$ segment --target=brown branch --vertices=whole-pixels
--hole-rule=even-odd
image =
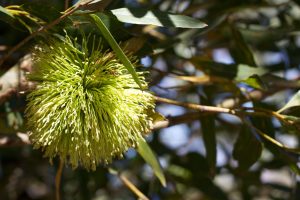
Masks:
[[[299,154],[300,154],[300,148],[291,148],[286,146],[280,142],[268,135],[263,132],[259,129],[254,126],[246,120],[242,118],[241,118],[244,123],[249,127],[255,130],[264,140],[268,141],[274,145],[287,151],[292,153]]]
[[[149,200],[149,198],[144,195],[129,179],[125,176],[122,174],[118,173],[118,176],[125,186],[129,189],[141,200]]]
[[[62,160],[60,160],[59,165],[55,178],[55,188],[56,200],[60,200],[60,187],[62,174],[64,165],[64,161]]]
[[[123,184],[135,194],[136,194],[137,197],[141,200],[149,200],[149,198],[144,195],[128,178],[120,172],[112,168],[108,168],[109,173],[110,173],[119,177]]]
[[[180,102],[173,100],[165,98],[155,96],[155,100],[158,102],[164,103],[181,106],[187,108],[200,111],[201,112],[221,113],[226,113],[230,114],[237,115],[237,111],[233,109],[224,108],[220,107],[208,106],[196,104],[190,103]]]

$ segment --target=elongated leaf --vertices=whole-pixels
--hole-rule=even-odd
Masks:
[[[154,173],[160,181],[163,186],[166,186],[166,180],[162,169],[154,153],[149,146],[144,140],[140,139],[138,149],[137,147],[137,151],[143,158],[152,168],[154,172]]]
[[[170,14],[168,13],[155,10],[156,11],[150,11],[146,9],[137,8],[139,9],[131,8],[121,8],[117,9],[111,10],[112,14],[116,16],[119,21],[133,24],[152,25],[168,27],[187,28],[203,28],[207,26],[206,24],[196,19],[187,16]]]
[[[13,23],[15,19],[13,15],[4,8],[5,7],[0,6],[0,20],[8,23]]]
[[[245,126],[244,126],[239,134],[239,135],[234,146],[233,154],[234,160],[235,158],[238,162],[239,166],[240,169],[245,170],[246,170],[256,162],[259,158],[261,154],[262,150],[262,143],[257,140],[252,132],[251,133],[252,130]]]
[[[137,74],[135,70],[133,65],[125,54],[120,47],[105,25],[102,21],[97,15],[93,14],[90,15],[94,21],[101,32],[102,32],[103,36],[107,41],[120,60],[121,61],[132,76],[135,81],[139,86],[142,90],[142,86]]]
[[[256,67],[256,63],[252,52],[248,45],[244,39],[242,35],[237,28],[232,25],[231,28],[232,34],[235,41],[236,47],[237,47],[235,53],[236,53],[238,57],[236,58],[238,59],[237,62],[239,63],[243,63],[249,65],[253,67]]]
[[[205,118],[201,118],[200,120],[201,124],[201,127],[203,138],[204,143],[206,151],[206,156],[209,166],[210,170],[210,174],[209,174],[212,178],[215,174],[216,162],[217,151],[216,136],[215,125],[214,116],[206,116]],[[209,103],[208,99],[202,98],[201,99],[201,103],[207,105],[209,105]]]
[[[253,75],[244,80],[242,80],[239,82],[245,83],[250,86],[254,88],[263,90],[267,90],[267,87],[263,80],[256,74]]]
[[[292,107],[300,106],[300,91],[298,91],[289,101],[288,103],[279,110],[276,112],[280,113]]]
[[[240,81],[246,80],[248,78],[254,75],[258,75],[259,76],[264,75],[267,71],[267,70],[261,67],[254,68],[248,65],[240,64],[238,65],[237,66],[237,74],[235,78],[235,80]]]

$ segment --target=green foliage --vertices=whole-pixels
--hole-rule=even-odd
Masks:
[[[166,180],[161,167],[158,160],[157,159],[155,155],[151,149],[145,141],[141,139],[139,142],[139,144],[137,150],[138,152],[144,159],[153,169],[154,172],[159,179],[161,183],[165,188],[166,184]]]
[[[61,199],[71,200],[102,199],[133,199],[135,194],[139,199],[205,199],[216,200],[239,199],[298,199],[300,190],[295,178],[300,174],[299,161],[300,150],[299,77],[300,22],[299,18],[300,8],[298,1],[256,0],[200,1],[142,0],[136,1],[102,0],[56,1],[1,1],[0,12],[0,171],[0,195],[3,200],[28,199],[54,199],[54,180],[57,184],[61,178]],[[60,178],[61,160],[71,167],[64,168]],[[42,158],[41,152],[52,161],[53,165]],[[30,142],[40,151],[33,151]]]
[[[144,9],[138,8],[139,9],[131,8],[119,8],[121,9],[117,9],[111,10],[112,14],[116,16],[119,21],[128,23],[148,25],[152,25],[168,27],[192,28],[203,28],[207,26],[206,24],[193,18],[187,16],[170,14],[168,13],[162,12],[155,10],[149,11],[148,9]]]

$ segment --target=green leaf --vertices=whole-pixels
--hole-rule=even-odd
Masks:
[[[206,157],[209,165],[210,171],[210,175],[212,178],[215,174],[216,162],[217,151],[216,146],[217,148],[216,139],[216,134],[214,116],[207,116],[202,118],[201,117],[200,123],[201,121],[201,127],[203,138],[204,143],[206,151]],[[209,100],[204,98],[201,98],[201,104],[208,105],[209,105]]]
[[[236,45],[236,49],[235,53],[237,54],[238,58],[237,62],[239,63],[243,63],[248,65],[256,67],[256,65],[254,57],[252,52],[248,45],[244,39],[242,35],[237,28],[232,25],[231,28],[232,34]]]
[[[159,11],[158,10],[154,10],[150,11],[146,9],[138,8],[121,8],[117,9],[111,10],[112,14],[116,16],[118,20],[122,22],[136,24],[149,25],[153,25],[167,27],[188,28],[203,28],[207,26],[206,24],[196,19],[187,16],[181,15],[177,15]]]
[[[245,83],[250,86],[257,89],[266,90],[267,88],[266,84],[261,79],[258,75],[255,74],[251,76],[244,80],[240,81],[241,82]]]
[[[151,109],[151,110],[148,111],[147,114],[151,119],[152,117],[152,120],[153,124],[157,123],[168,120],[161,114],[162,113],[156,112]]]
[[[247,79],[252,76],[255,75],[259,76],[263,75],[267,73],[267,70],[261,67],[255,68],[254,68],[251,66],[243,64],[239,64],[238,66],[237,64],[237,73],[235,79],[235,80],[239,81]]]
[[[288,103],[279,110],[276,112],[280,113],[288,109],[293,107],[300,106],[300,91],[298,91],[289,101]]]
[[[166,180],[162,169],[154,153],[146,142],[142,139],[140,139],[139,144],[137,150],[137,151],[143,158],[152,168],[154,172],[154,173],[160,181],[163,186],[165,187],[166,185]]]
[[[102,21],[101,18],[94,14],[90,14],[90,15],[94,21],[101,32],[102,32],[103,36],[107,41],[120,60],[121,61],[132,76],[135,81],[139,86],[142,90],[142,85],[133,65],[125,54],[120,47],[105,25]]]
[[[241,129],[241,130],[234,146],[233,153],[233,155],[234,159],[238,161],[239,167],[242,170],[246,170],[256,162],[259,158],[261,154],[262,150],[262,144],[255,137],[254,133],[252,133],[251,129],[245,126]]]
[[[14,23],[15,21],[15,17],[9,12],[4,7],[0,6],[0,20],[8,23]]]

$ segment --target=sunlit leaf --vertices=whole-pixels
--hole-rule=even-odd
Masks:
[[[140,139],[139,144],[137,150],[137,151],[143,158],[146,162],[147,163],[151,166],[154,172],[154,173],[160,181],[163,186],[166,186],[166,180],[162,169],[154,153],[149,146],[144,140]]]
[[[158,10],[152,11],[146,9],[138,8],[139,9],[131,8],[121,8],[117,9],[111,10],[112,14],[116,16],[119,21],[128,23],[146,25],[152,25],[168,27],[187,28],[203,28],[207,26],[206,24],[196,19],[187,16],[181,15],[177,15],[159,11]]]
[[[245,83],[253,88],[264,90],[268,89],[267,88],[266,84],[263,81],[258,75],[255,74],[251,76],[244,80],[240,81],[241,82]]]
[[[288,109],[293,107],[300,106],[300,91],[298,91],[288,102],[288,103],[279,110],[276,112],[280,113]]]
[[[0,20],[1,20],[8,23],[13,23],[15,19],[13,15],[8,11],[4,7],[0,6]]]
[[[139,86],[141,89],[142,87],[142,86],[134,67],[130,60],[127,57],[114,38],[111,34],[110,32],[102,21],[101,18],[94,14],[92,14],[90,15],[102,33],[104,38],[105,38],[110,45],[113,50],[116,54],[117,56],[124,65],[129,72],[132,76],[135,81]]]
[[[239,64],[238,66],[237,64],[237,73],[235,79],[235,80],[239,81],[244,80],[254,75],[258,75],[259,76],[264,75],[267,71],[267,70],[261,67],[254,68],[248,65],[243,64]]]

